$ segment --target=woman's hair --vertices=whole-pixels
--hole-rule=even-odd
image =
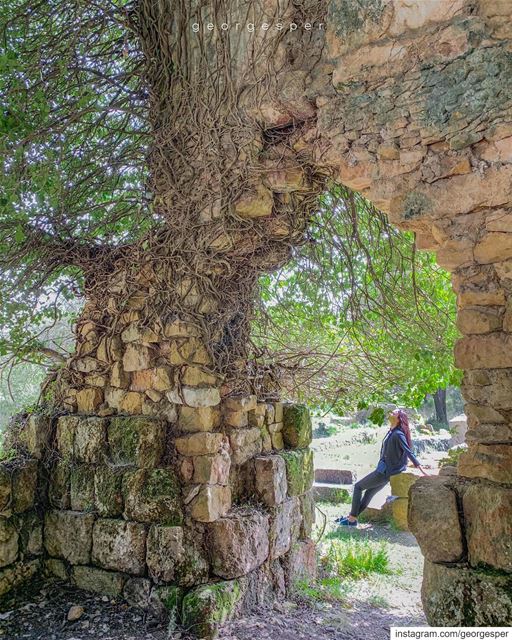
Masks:
[[[397,416],[399,421],[398,426],[404,433],[409,447],[412,448],[412,440],[410,432],[409,422],[408,417],[405,411],[401,409],[395,409],[392,413]]]

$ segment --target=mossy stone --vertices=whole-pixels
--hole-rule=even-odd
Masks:
[[[141,469],[126,473],[123,478],[122,489],[124,504],[124,514],[127,519],[142,522],[156,523],[164,525],[180,525],[183,520],[181,489],[179,481],[173,468],[168,467],[151,470]]]
[[[286,448],[295,449],[300,449],[308,447],[311,443],[312,439],[312,424],[309,410],[305,405],[295,404],[285,404],[283,407],[283,427],[282,432],[284,443]]]
[[[110,458],[114,464],[131,464],[143,468],[151,468],[157,466],[161,460],[165,448],[166,425],[164,421],[146,417],[136,417],[118,416],[111,419],[108,431],[108,440],[110,451]]]
[[[56,463],[51,472],[48,493],[50,505],[55,508],[65,510],[70,508],[70,477],[71,467],[69,461],[61,460]]]
[[[150,605],[161,618],[165,618],[167,622],[167,630],[169,634],[175,630],[181,619],[181,611],[185,590],[181,587],[174,585],[157,587],[152,590],[150,598]]]
[[[94,467],[90,465],[77,465],[70,470],[70,497],[71,509],[75,511],[94,511],[95,507],[94,476]]]
[[[237,605],[240,601],[243,594],[240,581],[236,580],[230,580],[202,586],[187,593],[183,600],[182,611],[182,622],[186,629],[201,638],[213,639],[217,636],[219,626],[233,617]]]
[[[126,472],[126,467],[106,466],[101,466],[96,468],[94,479],[95,501],[96,509],[101,516],[108,517],[112,517],[120,515],[123,510],[122,483],[123,474]]]
[[[313,483],[314,477],[313,454],[311,449],[298,449],[280,452],[279,454],[285,460],[288,491],[288,496],[297,496],[301,495],[310,489]]]

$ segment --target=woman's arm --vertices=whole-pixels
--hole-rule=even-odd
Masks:
[[[413,463],[415,467],[421,467],[420,463],[408,445],[407,440],[404,433],[398,430],[397,429],[397,433],[400,440],[400,444],[405,452],[409,458]]]

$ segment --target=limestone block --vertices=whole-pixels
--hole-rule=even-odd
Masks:
[[[95,387],[90,387],[79,390],[76,395],[77,409],[78,412],[87,413],[95,413],[103,402],[104,398],[102,389]]]
[[[186,322],[182,320],[177,319],[164,325],[164,333],[165,337],[169,338],[184,337],[192,337],[200,335],[200,331],[197,327],[190,323]]]
[[[81,417],[70,415],[60,416],[57,422],[56,441],[58,451],[62,457],[71,459],[74,455],[74,439],[77,425]]]
[[[93,465],[87,465],[81,464],[71,468],[70,473],[70,503],[72,511],[94,511],[95,505],[94,480],[95,469]]]
[[[202,485],[197,493],[190,502],[189,506],[191,518],[200,522],[212,522],[226,515],[229,511],[231,507],[231,489],[229,486],[209,485]]]
[[[229,473],[231,465],[231,458],[228,452],[222,451],[217,454],[212,455],[198,456],[193,458],[193,470],[192,481],[197,484],[216,484],[226,486],[229,481]]]
[[[512,626],[512,575],[497,575],[495,571],[482,569],[470,569],[459,566],[449,567],[444,565],[433,563],[425,558],[421,595],[424,610],[429,624],[433,626]]]
[[[274,404],[273,402],[274,412],[274,419],[272,420],[267,420],[270,422],[282,423],[283,422],[284,414],[284,403],[280,402],[275,402]]]
[[[463,506],[470,565],[474,566],[483,563],[508,572],[512,572],[512,488],[501,487],[497,485],[477,484],[472,484],[464,491]]]
[[[271,510],[269,537],[270,543],[270,558],[275,559],[281,557],[290,550],[292,542],[295,542],[299,537],[302,518],[300,510],[300,504],[298,496],[293,498],[289,498]]]
[[[391,488],[392,495],[407,498],[409,494],[409,488],[418,480],[419,476],[411,472],[402,472],[402,473],[391,476],[390,480]]]
[[[209,371],[197,366],[185,366],[181,372],[181,384],[192,387],[206,385],[216,385],[217,381],[217,377],[211,373]]]
[[[223,409],[226,411],[243,412],[247,412],[255,409],[257,405],[257,399],[255,395],[241,395],[237,396],[226,397],[223,401]]]
[[[468,450],[460,455],[458,463],[458,474],[470,478],[486,478],[495,482],[508,484],[512,484],[512,445],[502,444],[494,444],[472,443],[468,446]]]
[[[38,474],[38,464],[36,460],[20,460],[12,461],[13,466],[11,471],[12,493],[11,504],[12,512],[16,514],[21,513],[29,509],[34,505]]]
[[[161,622],[165,622],[167,626],[168,634],[174,630],[181,619],[182,605],[185,589],[175,585],[166,585],[168,586],[153,587],[151,591],[148,603],[148,609],[152,618]]]
[[[137,342],[144,344],[151,344],[159,341],[159,337],[155,331],[148,327],[141,327],[135,322],[128,325],[121,334],[121,340],[126,343]]]
[[[40,560],[33,560],[29,561],[19,562],[10,565],[1,570],[0,571],[0,598],[13,589],[32,578],[36,574],[40,567]]]
[[[164,421],[147,417],[132,417],[118,416],[111,419],[108,429],[108,438],[111,460],[116,464],[133,464],[139,467],[150,468],[159,464],[165,448],[166,430],[166,425]]]
[[[198,408],[201,407],[206,407],[217,406],[220,402],[220,393],[217,387],[184,387],[182,389],[182,394],[185,405]]]
[[[31,414],[21,427],[18,436],[20,444],[25,448],[28,454],[35,458],[40,459],[49,451],[49,443],[51,436],[51,421],[49,417],[38,414]]]
[[[299,497],[300,503],[300,510],[302,518],[301,525],[300,538],[303,539],[310,538],[316,518],[315,500],[314,499],[313,491],[309,491]]]
[[[80,589],[116,597],[120,596],[123,591],[123,587],[127,580],[127,576],[117,572],[106,571],[95,567],[85,566],[74,566],[71,570],[71,582]]]
[[[408,499],[403,497],[397,497],[391,504],[391,513],[395,526],[399,529],[403,531],[409,531],[408,520]]]
[[[145,571],[145,559],[146,531],[144,525],[116,519],[99,519],[95,522],[93,530],[92,562],[105,569],[118,570],[137,575],[143,575]]]
[[[39,555],[43,552],[42,531],[42,521],[38,515],[33,511],[28,511],[17,517],[17,527],[19,534],[19,545],[20,551],[23,556],[32,556]]]
[[[13,563],[17,559],[18,551],[19,536],[14,519],[0,518],[0,568],[4,567]]]
[[[49,558],[45,560],[44,566],[46,573],[51,575],[62,581],[67,581],[69,577],[67,567],[64,561],[57,559],[53,558]]]
[[[50,474],[49,487],[48,492],[49,502],[52,507],[66,510],[70,508],[70,464],[66,461],[61,460],[56,462]]]
[[[129,343],[126,347],[122,360],[124,371],[129,372],[144,370],[151,368],[151,360],[152,354],[150,348],[144,345],[137,343]]]
[[[150,575],[155,582],[173,582],[183,586],[193,586],[207,581],[209,573],[209,564],[204,554],[192,537],[186,538],[184,528],[177,526],[167,526],[153,525],[149,531],[147,543],[147,563]]]
[[[151,581],[146,578],[129,578],[126,582],[123,589],[123,597],[131,606],[140,608],[147,609],[149,605],[149,601],[152,585]]]
[[[116,361],[113,365],[111,370],[110,383],[112,387],[123,389],[127,389],[130,385],[130,373],[126,372],[123,367],[122,363],[120,361]]]
[[[297,448],[301,449],[310,446],[312,439],[312,426],[310,413],[306,406],[297,404],[285,404],[283,408],[283,427],[282,431],[285,447],[293,449]]]
[[[256,218],[264,216],[270,216],[272,212],[273,202],[272,192],[259,182],[252,189],[248,191],[239,198],[235,204],[234,209],[236,214],[243,218]]]
[[[483,368],[491,369],[508,368],[512,367],[512,334],[497,332],[489,334],[476,336],[468,336],[458,340],[455,346],[455,362],[457,367],[463,369],[478,369]]]
[[[233,578],[245,575],[262,564],[269,557],[269,516],[263,513],[247,510],[248,511],[234,514],[219,519],[209,525],[209,548],[213,574],[225,578]]]
[[[88,564],[90,560],[90,554],[92,543],[92,531],[95,518],[93,514],[87,514],[71,511],[50,511],[45,514],[44,539],[44,546],[50,556],[65,559],[71,564]]]
[[[152,370],[152,388],[157,391],[164,392],[170,389],[174,386],[174,379],[173,372],[171,368],[166,366],[159,366]]]
[[[282,457],[274,455],[254,458],[255,489],[256,497],[268,506],[272,507],[283,502],[287,494],[286,465]]]
[[[124,514],[125,518],[139,522],[157,523],[174,525],[182,523],[181,491],[176,472],[173,468],[167,467],[150,470],[144,469],[128,472],[123,476],[122,488],[124,503]]]
[[[220,425],[220,412],[219,408],[215,406],[194,408],[182,405],[179,409],[178,420],[179,429],[183,431],[189,432],[212,431]]]
[[[136,392],[144,392],[147,390],[152,388],[153,382],[153,369],[135,371],[131,373],[130,381],[130,390]]]
[[[91,417],[76,417],[74,438],[73,455],[78,461],[88,463],[103,463],[106,457],[106,436],[107,420],[103,418]]]
[[[234,464],[242,464],[247,460],[261,453],[262,445],[261,431],[257,428],[251,428],[249,429],[235,429],[230,431],[229,439],[232,451],[232,460]]]
[[[242,601],[243,591],[240,583],[237,579],[229,581],[217,582],[211,585],[205,585],[190,591],[184,596],[181,608],[183,617],[182,622],[185,628],[192,630],[197,637],[205,638],[216,638],[219,626],[234,617],[238,604]]]
[[[214,454],[226,448],[227,444],[227,438],[221,433],[195,433],[188,436],[177,438],[174,443],[179,454],[186,456],[196,456]]]
[[[310,489],[312,486],[314,478],[313,453],[311,449],[298,449],[296,450],[285,451],[280,454],[284,459],[286,466],[286,473],[288,489],[288,496],[294,496],[301,495]]]
[[[450,485],[450,476],[419,478],[411,487],[410,492],[408,518],[408,522],[410,530],[416,538],[424,556],[433,562],[455,562],[461,559],[464,553],[462,533],[459,518],[456,494],[454,490]]]
[[[262,429],[265,425],[265,417],[266,416],[257,414],[253,411],[251,411],[244,415],[248,416],[248,424],[252,427],[256,427]]]
[[[273,449],[271,436],[266,427],[267,426],[265,426],[260,429],[261,433],[262,443],[262,453],[270,453]]]
[[[105,465],[96,468],[94,476],[94,486],[95,506],[99,515],[105,517],[114,517],[120,515],[123,510],[122,481],[123,475],[126,469],[122,466]]]
[[[224,411],[224,421],[226,425],[233,427],[244,428],[248,426],[249,422],[248,416],[248,412],[244,411]],[[255,426],[254,424],[250,426]]]
[[[316,578],[317,572],[316,544],[310,539],[305,540],[296,542],[292,546],[291,550],[286,554],[282,560],[285,573],[285,578],[287,590],[292,593],[296,583],[300,580],[312,581]]]
[[[276,431],[278,432],[271,433],[271,441],[273,449],[278,450],[282,450],[284,447],[284,443],[282,434],[280,431]]]
[[[466,335],[473,334],[483,334],[493,332],[502,328],[504,308],[500,307],[467,307],[458,311],[457,318],[457,326],[461,332]]]

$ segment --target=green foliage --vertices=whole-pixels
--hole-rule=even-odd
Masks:
[[[290,396],[326,410],[333,409],[339,413],[386,403],[412,407],[419,406],[427,394],[451,384],[459,385],[461,373],[454,368],[453,347],[458,334],[455,324],[456,305],[449,274],[437,266],[434,254],[415,251],[413,234],[400,232],[389,225],[385,217],[361,196],[341,187],[333,187],[322,199],[318,211],[311,220],[310,242],[295,252],[292,261],[276,274],[263,276],[260,282],[263,304],[254,333],[258,345],[270,344],[276,361],[288,363],[283,372]],[[382,409],[374,417],[382,421]]]
[[[331,492],[329,499],[324,502],[334,505],[345,504],[350,504],[352,499],[350,494],[348,490],[343,488],[339,488]]]
[[[366,539],[361,539],[353,537],[346,532],[337,530],[329,533],[326,537],[330,542],[320,559],[321,566],[329,575],[333,575],[358,579],[365,577],[373,573],[386,574],[392,573],[389,567],[389,559],[387,544],[383,541],[376,543]]]
[[[446,456],[439,461],[439,466],[442,467],[448,465],[458,466],[457,465],[460,457],[462,453],[466,452],[466,447],[462,446],[455,448],[448,451]]]
[[[294,585],[295,594],[301,599],[311,602],[319,602],[328,601],[341,602],[345,601],[352,588],[351,584],[337,576],[323,577],[313,581],[297,581]]]

